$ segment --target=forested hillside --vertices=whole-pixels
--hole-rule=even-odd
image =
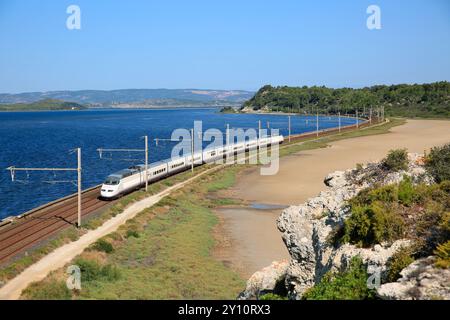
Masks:
[[[445,81],[426,84],[420,84],[380,85],[358,89],[346,88],[336,89],[316,86],[310,87],[305,86],[301,87],[274,87],[267,85],[263,87],[249,100],[243,104],[243,111],[260,110],[305,113],[312,113],[318,111],[322,113],[355,113],[355,111],[368,113],[371,107],[374,111],[377,107],[384,107],[386,115],[412,117],[450,117],[450,82]]]
[[[0,104],[0,111],[37,111],[58,110],[82,110],[87,108],[83,105],[79,104],[75,102],[70,102],[54,99],[47,99],[31,103],[26,103],[4,104]]]

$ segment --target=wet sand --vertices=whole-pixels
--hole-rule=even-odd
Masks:
[[[408,120],[405,125],[392,128],[390,132],[386,134],[355,138],[333,142],[326,148],[304,151],[280,159],[280,171],[274,176],[261,176],[257,167],[250,168],[240,174],[236,185],[229,191],[229,195],[251,203],[277,204],[286,206],[299,204],[316,195],[325,188],[323,180],[326,175],[331,172],[355,167],[357,163],[365,163],[382,159],[390,149],[407,148],[409,152],[415,152],[422,153],[434,146],[450,142],[450,121],[440,120]],[[268,220],[265,210],[242,209],[238,208],[218,211],[223,223],[221,236],[228,237],[228,245],[221,249],[223,258],[236,270],[244,276],[251,274],[265,266],[269,265],[271,261],[285,258],[285,249],[282,243],[280,248],[281,235],[276,228],[275,221],[282,209],[269,210],[273,223]]]
[[[222,222],[216,234],[219,239],[219,246],[215,253],[215,257],[230,266],[244,278],[248,278],[255,272],[269,265],[275,260],[289,259],[289,255],[276,226],[276,221],[282,209],[272,210],[265,210],[245,208],[224,208],[217,210]]]

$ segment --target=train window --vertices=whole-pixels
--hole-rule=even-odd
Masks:
[[[109,176],[104,183],[106,185],[118,185],[120,183],[120,179],[118,177],[110,176]]]
[[[182,162],[180,162],[180,163],[172,165],[171,168],[174,168],[179,167],[185,164]]]

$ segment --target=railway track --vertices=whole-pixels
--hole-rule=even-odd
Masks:
[[[11,223],[0,228],[0,263],[5,262],[21,253],[31,248],[60,231],[67,228],[76,226],[77,218],[77,199],[76,195],[72,195],[61,201],[54,202],[16,220]],[[85,217],[110,203],[98,199],[100,186],[83,192],[82,197],[82,217]]]
[[[75,194],[53,202],[33,210],[8,224],[0,226],[0,264],[5,262],[28,250],[62,230],[67,228],[76,226],[77,218],[77,196]],[[115,201],[106,202],[98,199],[100,192],[100,185],[82,192],[82,217],[85,217]],[[316,137],[317,132],[310,132],[291,136],[291,142],[296,142]],[[339,132],[339,129],[328,129],[319,131],[319,137],[330,135]],[[357,125],[350,125],[342,128],[340,132],[352,131]],[[367,121],[359,125],[360,128],[371,126]]]

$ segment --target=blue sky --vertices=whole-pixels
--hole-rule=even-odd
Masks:
[[[281,85],[324,85],[334,87],[358,87],[376,84],[427,82],[450,80],[450,0],[303,1],[299,0],[156,1],[58,0],[0,0],[0,92],[15,92],[92,89],[147,88],[196,88],[256,90],[264,84]],[[66,7],[76,3],[81,9],[81,30],[67,30],[66,25]],[[381,8],[381,30],[368,30],[366,26],[367,6],[375,4]]]

